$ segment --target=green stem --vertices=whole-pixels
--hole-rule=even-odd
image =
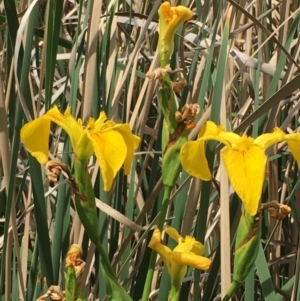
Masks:
[[[101,269],[103,270],[104,278],[106,282],[106,291],[109,300],[118,301],[132,301],[132,300],[118,281],[116,277],[107,255],[99,239],[98,219],[95,201],[95,197],[92,184],[91,179],[86,166],[87,166],[86,162],[82,162],[76,158],[74,162],[75,176],[79,191],[86,199],[82,199],[78,197],[75,198],[77,212],[86,232],[91,240],[96,246],[100,254],[101,258]]]
[[[150,293],[151,285],[154,272],[157,253],[153,250],[152,251],[148,269],[145,283],[142,297],[141,301],[147,301]],[[158,220],[157,227],[161,232],[163,227],[166,215],[170,197],[173,187],[165,185],[164,187],[164,191],[163,200],[162,202],[160,214]]]
[[[179,300],[180,286],[180,282],[176,283],[171,282],[171,289],[169,293],[168,300],[169,301],[177,301]]]
[[[233,295],[237,288],[239,287],[240,283],[239,283],[235,281],[233,281],[230,286],[226,294],[223,298],[222,301],[229,301],[230,299]]]
[[[165,185],[164,186],[164,192],[163,199],[162,203],[159,218],[158,216],[157,228],[161,231],[163,230],[163,226],[165,221],[167,210],[170,198],[173,187]]]

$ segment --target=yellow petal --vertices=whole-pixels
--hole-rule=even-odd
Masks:
[[[48,119],[60,126],[68,135],[70,137],[74,152],[76,153],[76,146],[80,138],[80,137],[83,133],[83,128],[81,124],[71,115],[70,107],[67,108],[64,114],[65,115],[62,115],[56,106],[54,107],[48,111],[46,113],[43,117]]]
[[[189,236],[186,236],[187,239],[183,239],[182,242],[181,242],[175,247],[173,251],[175,252],[186,253],[190,253],[192,251],[194,242],[195,242],[195,239]]]
[[[204,253],[204,246],[193,237],[188,235],[184,238],[180,237],[178,245],[175,247],[173,251],[175,252],[186,253],[194,253],[197,255],[203,255]]]
[[[201,130],[199,134],[199,140],[205,141],[208,140],[215,140],[220,142],[228,146],[235,143],[239,141],[240,137],[240,136],[234,133],[230,132],[225,132],[223,127],[222,125],[218,126],[213,122],[211,121],[207,121],[203,128]]]
[[[196,255],[191,253],[184,253],[176,252],[172,252],[172,257],[173,261],[179,264],[192,266],[193,267],[202,270],[207,270],[209,269],[211,264],[211,260],[205,257]]]
[[[176,251],[182,252],[190,252],[194,253],[197,255],[203,255],[204,253],[204,248],[203,244],[196,240],[195,238],[188,235],[187,235],[184,240],[184,243],[181,244],[187,245],[186,247],[186,251],[184,251],[184,248],[182,247],[181,247],[177,249],[176,247]],[[189,247],[187,247],[187,246],[189,245]],[[175,249],[174,250],[175,252]]]
[[[173,227],[167,227],[166,226],[165,231],[172,239],[178,243],[180,238],[182,238],[179,234],[177,230]]]
[[[232,186],[243,202],[246,210],[250,215],[256,215],[259,204],[265,173],[265,166],[267,158],[264,153],[264,148],[254,144],[244,145],[244,149],[226,147],[221,153],[223,161],[229,177]]]
[[[172,258],[171,253],[172,253],[171,249],[161,243],[161,233],[159,229],[157,228],[156,228],[153,233],[152,237],[148,245],[148,247],[149,247],[154,250],[159,254],[167,268],[170,275],[172,263],[171,260]]]
[[[223,126],[217,126],[214,122],[210,121],[207,121],[203,127],[202,127],[200,132],[199,135],[199,139],[200,137],[213,136],[217,136],[222,132],[224,132],[224,130]]]
[[[20,136],[21,140],[25,147],[31,154],[33,156],[38,160],[40,164],[45,164],[48,160],[48,145],[50,130],[50,120],[44,117],[40,117],[24,125],[21,130]]]
[[[166,3],[169,4],[169,2],[165,2],[161,5],[163,6],[163,11],[164,17],[166,17],[168,24],[167,29],[165,33],[165,36],[170,36],[175,34],[176,30],[180,24],[193,18],[193,12],[188,8],[184,6],[180,6],[172,7],[171,10],[171,14],[167,5],[163,5]]]
[[[285,133],[280,129],[279,128],[275,128],[273,133],[269,133],[263,134],[257,137],[254,141],[257,144],[261,145],[266,149],[275,144],[284,140]]]
[[[202,243],[198,241],[195,241],[194,245],[193,243],[192,253],[195,253],[197,255],[203,255],[204,253],[204,247]]]
[[[209,169],[205,154],[205,142],[198,139],[197,141],[189,141],[184,144],[181,149],[180,154],[180,158],[182,166],[187,172],[193,176],[203,180],[208,181],[212,178],[211,173]]]
[[[285,137],[286,142],[287,140],[288,146],[289,148],[292,153],[292,154],[296,160],[299,168],[300,168],[300,134],[298,133],[294,133],[296,134],[286,134]]]
[[[242,137],[237,134],[232,132],[227,132],[223,131],[225,132],[220,132],[218,136],[216,137],[217,139],[215,140],[217,140],[224,144],[228,146],[238,144],[241,138]]]
[[[94,124],[96,132],[97,131],[101,131],[104,126],[106,121],[107,121],[107,116],[105,112],[103,111],[101,111],[97,120],[96,120]]]
[[[107,131],[90,133],[89,132],[89,136],[94,149],[95,154],[99,163],[104,184],[104,190],[106,191],[110,190],[114,179],[117,173],[123,164],[126,157],[127,151],[126,144],[122,136],[119,132],[112,130]]]
[[[184,22],[191,19],[193,16],[193,12],[188,8],[184,6],[181,6],[171,7],[170,3],[166,1],[160,7],[158,11],[160,19],[162,30],[162,33],[160,30],[160,34],[162,34],[163,38],[168,38],[168,36],[174,36],[176,30],[179,25]]]
[[[121,133],[126,144],[127,148],[127,154],[124,162],[124,166],[125,174],[129,174],[130,172],[131,165],[134,154],[134,150],[138,147],[140,142],[140,138],[132,133],[131,129],[129,125],[130,124],[118,124],[113,128],[117,131]]]
[[[163,66],[168,63],[168,61],[173,52],[174,44],[174,39],[175,33],[179,25],[184,22],[192,18],[193,14],[191,10],[183,6],[171,7],[169,2],[165,1],[167,2],[162,3],[158,11],[159,17],[159,36],[158,49],[160,58],[163,62]]]

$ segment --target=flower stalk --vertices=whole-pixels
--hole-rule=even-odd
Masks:
[[[174,36],[179,25],[193,17],[192,11],[186,7],[182,6],[172,7],[169,2],[163,2],[158,11],[159,17],[159,32],[158,51],[160,62],[160,67],[153,72],[149,72],[147,75],[150,79],[159,81],[159,98],[162,112],[164,117],[162,139],[163,158],[162,165],[162,175],[164,187],[164,195],[157,227],[160,232],[162,230],[165,219],[171,193],[179,174],[181,167],[179,156],[181,147],[187,140],[188,132],[187,123],[190,118],[184,118],[179,123],[176,119],[176,113],[178,109],[176,103],[170,75],[173,71],[170,67],[170,58],[174,49]],[[145,284],[142,299],[142,301],[148,300],[152,279],[153,278],[156,255],[153,251],[150,260]],[[172,289],[172,295],[177,296],[177,293]]]

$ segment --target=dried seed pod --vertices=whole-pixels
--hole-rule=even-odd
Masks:
[[[196,123],[193,121],[188,121],[186,122],[185,123],[185,127],[187,130],[191,130],[195,128],[196,127]]]
[[[172,68],[171,70],[170,65],[165,66],[167,67],[161,68],[157,68],[153,71],[148,71],[146,74],[147,77],[151,80],[161,80],[165,77],[171,73],[172,73]]]
[[[58,182],[59,177],[61,173],[61,169],[60,162],[53,160],[51,160],[47,162],[45,166],[45,172],[47,176],[50,183],[54,183],[54,184]]]
[[[182,122],[183,121],[183,117],[181,112],[177,111],[175,113],[175,118],[177,122]]]
[[[271,201],[262,205],[259,210],[260,211],[267,209],[271,217],[277,220],[282,220],[291,212],[291,208],[288,205],[282,204],[275,200]]]
[[[39,297],[36,301],[42,301],[47,300],[50,296],[52,300],[61,301],[65,301],[65,295],[63,291],[61,290],[59,286],[55,286],[54,285],[50,286],[47,292],[43,295]]]
[[[184,105],[180,113],[178,110],[175,114],[175,118],[177,122],[182,122],[185,124],[185,128],[188,130],[194,129],[196,125],[195,121],[195,117],[199,114],[200,110],[200,106],[197,104],[188,104]]]
[[[78,260],[81,260],[82,262],[81,257],[83,252],[81,246],[80,246],[76,244],[73,244],[71,245],[66,258],[66,267],[75,266],[78,264]]]
[[[175,93],[179,93],[187,84],[187,82],[185,78],[181,78],[179,81],[171,82],[172,89],[174,92]]]

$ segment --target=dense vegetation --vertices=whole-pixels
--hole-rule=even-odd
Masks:
[[[100,240],[116,274],[118,280],[134,301],[142,299],[152,249],[147,247],[161,210],[164,193],[161,166],[164,153],[162,138],[163,118],[159,95],[160,83],[145,76],[159,66],[157,24],[160,1],[50,0],[19,1],[5,0],[0,5],[0,60],[1,64],[0,83],[0,248],[1,252],[0,291],[3,300],[35,300],[46,293],[50,285],[59,285],[61,291],[65,289],[65,261],[70,245],[74,243],[82,245],[85,268],[80,280],[87,300],[104,300],[106,293],[105,285],[99,262],[101,257],[82,226],[74,204],[74,189],[64,172],[56,184],[50,183],[42,166],[27,152],[20,141],[20,128],[29,121],[41,116],[55,105],[62,113],[70,106],[73,115],[87,123],[90,117],[97,118],[104,109],[109,119],[119,123],[128,123],[141,142],[135,153],[129,176],[120,170],[110,191],[104,191],[103,180],[97,161],[92,157],[88,164],[98,208],[98,225]],[[180,26],[175,37],[175,46],[171,61],[171,69],[181,69],[171,74],[173,80],[186,79],[186,83],[175,93],[179,109],[186,104],[199,103],[200,111],[188,136],[189,140],[195,140],[206,121],[210,119],[237,133],[255,137],[279,127],[286,133],[299,132],[299,59],[300,43],[299,36],[300,1],[212,1],[172,1],[172,5],[188,6],[194,13],[193,19]],[[205,256],[212,260],[212,267],[205,272],[189,268],[182,282],[180,300],[221,300],[230,285],[233,266],[235,236],[241,213],[241,202],[228,183],[227,175],[220,161],[221,144],[210,143],[206,153],[213,175],[212,181],[202,181],[191,176],[184,170],[180,173],[168,203],[166,223],[175,228],[183,235],[191,235],[205,245]],[[266,211],[261,215],[261,237],[256,263],[232,300],[300,300],[299,269],[299,234],[300,226],[298,166],[285,142],[267,150],[268,158],[261,203],[276,200],[291,207],[291,213],[281,221],[273,220]],[[74,156],[70,139],[60,127],[52,123],[49,144],[49,157],[62,161],[73,174]],[[151,288],[150,300],[166,300],[170,289],[169,275],[158,256]],[[170,249],[175,246],[174,240],[165,240]]]

